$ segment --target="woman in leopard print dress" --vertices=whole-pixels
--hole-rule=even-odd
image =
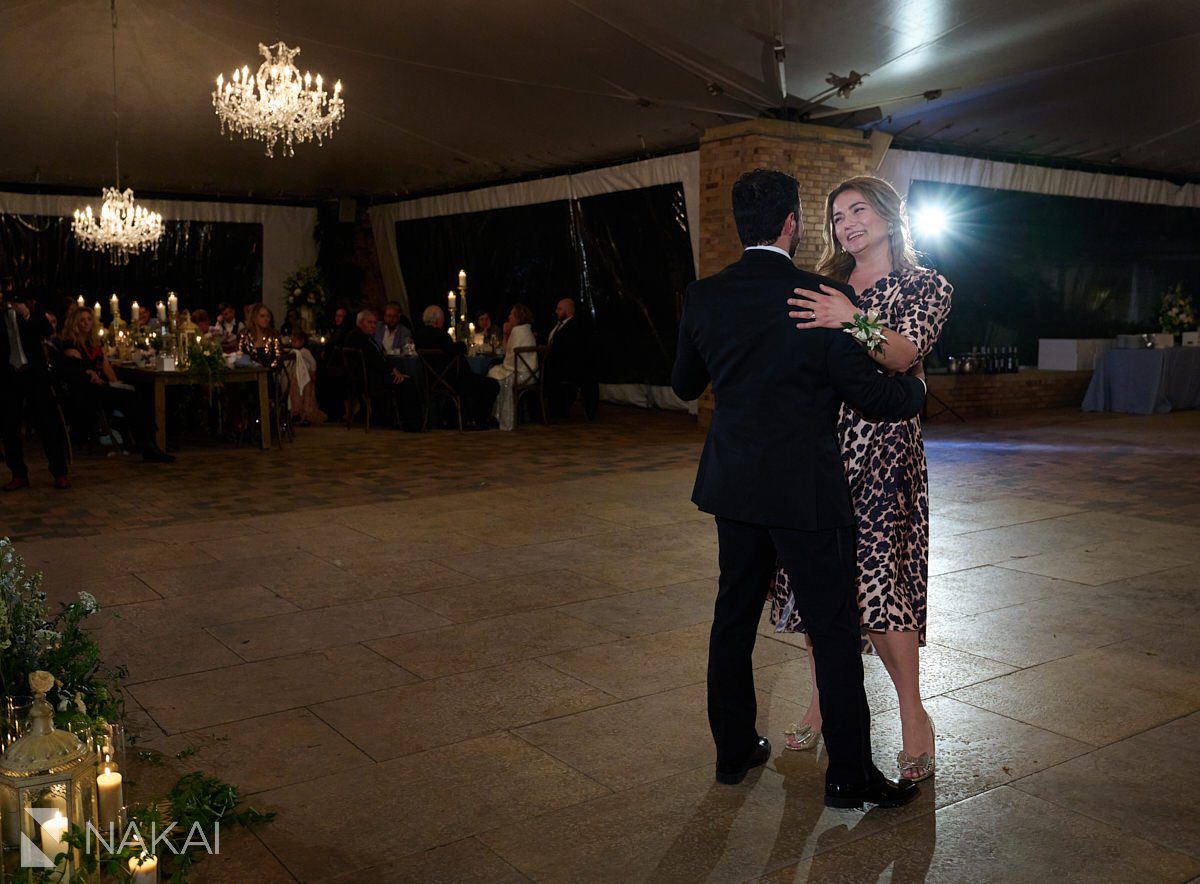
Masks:
[[[898,692],[904,747],[897,757],[901,775],[917,781],[933,774],[935,734],[920,697],[918,648],[925,644],[929,533],[928,522],[928,478],[919,418],[898,422],[873,421],[843,406],[839,422],[840,444],[857,520],[858,597],[865,653],[878,652]],[[826,202],[825,250],[817,272],[848,282],[858,294],[858,308],[833,287],[815,293],[797,290],[792,317],[803,321],[798,328],[839,328],[860,309],[879,311],[887,343],[871,354],[885,371],[904,372],[919,364],[936,343],[949,313],[952,288],[938,273],[918,266],[902,201],[890,184],[873,176],[848,179],[831,192]],[[786,571],[779,569],[772,590],[772,620],[778,631],[804,631],[791,593],[805,591],[805,586],[790,586]],[[796,749],[811,748],[820,734],[821,714],[814,675],[811,706],[802,723],[789,730],[786,746]]]

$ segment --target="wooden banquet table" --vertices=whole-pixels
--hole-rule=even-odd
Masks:
[[[156,443],[160,449],[166,451],[166,386],[199,385],[201,381],[187,372],[181,371],[163,371],[155,369],[142,368],[127,364],[114,364],[114,370],[121,380],[132,385],[153,385],[156,428]],[[271,444],[270,400],[268,386],[268,370],[259,366],[230,368],[222,377],[222,383],[257,384],[261,442],[262,449],[269,449]]]

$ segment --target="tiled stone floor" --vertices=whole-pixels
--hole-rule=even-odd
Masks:
[[[223,836],[221,856],[202,863],[198,879],[223,882],[640,881],[1187,881],[1200,875],[1200,765],[1200,580],[1200,412],[1143,418],[1070,414],[927,428],[933,503],[930,645],[923,652],[923,687],[939,733],[939,773],[916,804],[898,811],[828,812],[820,802],[821,754],[781,753],[738,788],[715,786],[703,694],[705,639],[716,575],[714,528],[687,500],[701,437],[687,417],[607,409],[599,423],[525,427],[516,433],[409,435],[313,427],[283,452],[193,446],[165,469],[119,459],[78,460],[69,494],[36,487],[0,500],[0,533],[10,534],[56,598],[89,589],[105,605],[97,627],[109,661],[128,663],[130,717],[144,744],[167,753],[169,766],[135,771],[136,788],[148,794],[180,769],[201,767],[240,785],[252,804],[279,812],[274,824]],[[798,641],[763,630],[756,652],[762,730],[774,740],[808,703],[807,664]],[[888,770],[899,741],[894,692],[876,659],[867,659],[877,757]]]

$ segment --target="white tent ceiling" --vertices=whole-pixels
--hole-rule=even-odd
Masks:
[[[767,112],[783,104],[772,46],[775,33],[784,35],[787,104],[834,125],[871,125],[913,143],[1073,159],[1200,179],[1200,91],[1192,87],[1200,54],[1200,0],[866,0],[840,4],[778,0],[356,0],[339,4],[302,0],[117,0],[122,178],[140,191],[264,198],[389,197],[492,181],[692,146],[705,128]],[[109,0],[0,0],[0,75],[5,83],[0,143],[0,183],[96,189],[113,178]],[[302,145],[294,158],[266,159],[259,144],[221,137],[209,98],[215,74],[257,63],[256,43],[280,40],[303,47],[299,64],[345,83],[346,120],[326,146]],[[868,73],[849,98],[827,97],[826,76]],[[855,118],[829,112],[876,107]],[[920,96],[929,90],[943,90],[933,102]]]

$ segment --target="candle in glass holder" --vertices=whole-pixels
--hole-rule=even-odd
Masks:
[[[41,825],[40,841],[42,850],[52,862],[59,853],[65,853],[69,851],[69,845],[62,839],[69,826],[68,820],[60,810],[56,810],[54,817]]]
[[[452,325],[447,332],[452,340],[456,340],[455,328]]]
[[[131,881],[137,884],[157,884],[158,879],[157,870],[157,857],[144,853],[139,856],[131,857],[128,862],[128,866],[131,877]]]
[[[132,302],[130,310],[131,312],[131,326],[135,327],[138,325],[139,315],[139,310],[140,310],[138,302],[136,300]]]
[[[165,304],[160,299],[156,305],[157,318],[160,323],[165,322],[167,317],[166,308]]]
[[[120,810],[123,805],[123,791],[121,774],[112,770],[110,766],[106,766],[104,773],[97,776],[100,826],[106,829],[110,824],[119,825]]]
[[[476,328],[474,322],[468,322],[468,329],[470,336],[473,340],[475,334]]]
[[[174,292],[170,292],[167,302],[168,311],[171,316],[176,316],[178,313],[178,300],[176,295]]]
[[[101,321],[101,307],[100,302],[96,301],[93,306],[93,312],[95,323],[98,327]]]

